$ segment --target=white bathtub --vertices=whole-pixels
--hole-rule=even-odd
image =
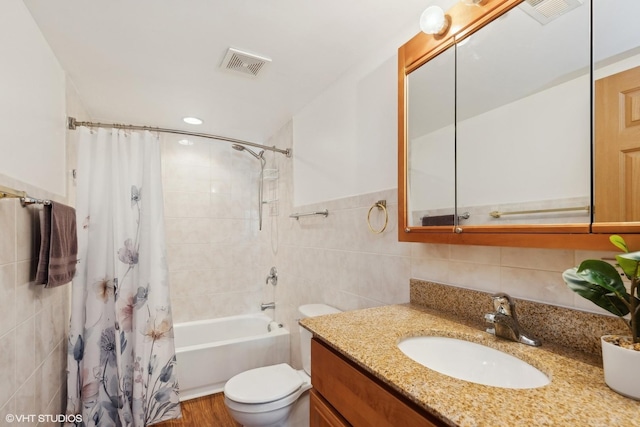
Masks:
[[[280,363],[289,363],[290,355],[290,335],[288,329],[275,327],[269,333],[268,328],[271,319],[262,313],[228,317],[216,319],[178,323],[174,325],[174,329],[177,363],[177,373],[180,390],[180,400],[182,401],[223,391],[224,383],[235,375],[249,369]]]

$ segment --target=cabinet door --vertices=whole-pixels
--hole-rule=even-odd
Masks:
[[[640,66],[595,81],[595,168],[599,172],[595,174],[595,222],[625,222],[640,221],[640,203],[639,198],[632,196],[640,192]]]
[[[312,389],[310,395],[310,427],[350,427],[350,424],[325,401],[316,391]]]
[[[389,388],[363,372],[358,366],[347,360],[315,338],[312,341],[312,383],[314,390],[322,396],[331,407],[343,417],[348,423],[360,427],[395,427],[400,426],[423,427],[439,427],[445,425],[437,420],[431,420],[432,417],[423,410],[412,405],[404,397],[393,392]]]

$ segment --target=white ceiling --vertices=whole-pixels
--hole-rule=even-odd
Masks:
[[[194,130],[262,143],[352,66],[365,58],[388,40],[412,27],[417,33],[419,14],[430,4],[437,3],[447,10],[454,0],[126,0],[23,0],[75,86],[92,120]],[[255,79],[223,71],[220,65],[229,46],[273,59]],[[198,116],[206,122],[197,128],[182,123],[183,116]]]

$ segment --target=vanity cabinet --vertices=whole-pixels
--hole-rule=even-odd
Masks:
[[[310,402],[310,427],[363,426],[407,426],[440,427],[446,425],[392,389],[387,385],[372,376],[318,339],[314,337],[311,348],[312,366],[312,390]]]
[[[351,425],[316,391],[312,388],[310,396],[310,427],[347,427]]]

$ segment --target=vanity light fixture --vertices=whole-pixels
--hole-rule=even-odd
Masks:
[[[449,23],[443,9],[438,6],[430,6],[424,10],[420,18],[420,28],[424,33],[434,35],[441,35],[448,29]]]
[[[195,117],[184,117],[183,120],[186,123],[194,125],[199,125],[203,123],[203,120],[200,119]]]

